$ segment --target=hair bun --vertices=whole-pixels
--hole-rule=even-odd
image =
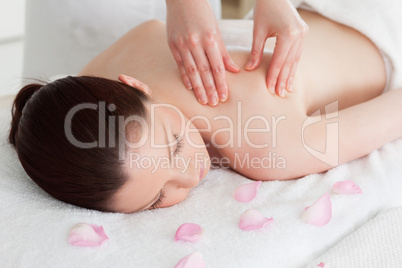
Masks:
[[[22,114],[22,112],[26,104],[33,94],[39,90],[43,85],[32,83],[34,84],[31,84],[27,85],[20,90],[16,96],[13,103],[11,113],[12,113],[11,128],[8,139],[9,141],[12,145],[16,146],[17,140],[18,130],[19,124]]]

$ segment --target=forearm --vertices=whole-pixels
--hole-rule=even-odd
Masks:
[[[402,89],[397,89],[382,95],[364,103],[359,104],[340,111],[336,113],[327,114],[328,121],[324,115],[319,122],[306,126],[302,139],[302,145],[299,149],[299,159],[304,159],[297,164],[300,169],[304,169],[304,174],[321,172],[333,167],[353,160],[368,154],[389,142],[402,137]]]
[[[205,0],[165,0],[168,13],[171,9],[173,12],[179,10],[179,9],[184,11],[185,10],[189,12],[190,14],[193,10],[196,12],[201,11],[197,8],[201,6],[202,8],[206,6],[210,8],[210,6],[209,1]],[[188,9],[191,8],[191,10]]]
[[[340,117],[339,121],[340,127],[340,138],[339,142],[340,150],[340,162],[343,163],[365,155],[379,148],[389,142],[402,137],[402,89],[391,91],[367,102],[351,107],[340,112]]]

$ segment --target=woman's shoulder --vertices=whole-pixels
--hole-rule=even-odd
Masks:
[[[142,23],[133,28],[129,33],[133,33],[138,34],[138,32],[151,33],[153,33],[148,35],[149,36],[153,36],[151,35],[155,32],[152,31],[166,31],[166,25],[164,21],[156,19],[151,19],[153,20],[149,20]]]
[[[152,19],[144,22],[133,28],[133,30],[137,29],[138,30],[146,30],[151,28],[154,29],[164,29],[166,24],[164,21],[156,19]]]
[[[82,70],[79,75],[95,75],[105,77],[109,77],[109,73],[105,73],[105,66],[113,66],[117,65],[121,67],[124,62],[122,59],[129,57],[134,58],[140,58],[140,55],[146,54],[150,51],[156,51],[159,46],[166,43],[167,48],[167,42],[162,42],[160,41],[166,38],[165,22],[154,19],[142,23],[133,28],[120,38],[118,40],[88,63]]]

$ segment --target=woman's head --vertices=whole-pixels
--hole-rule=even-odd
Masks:
[[[146,114],[145,103],[148,99],[147,95],[140,91],[116,81],[92,77],[74,77],[70,76],[45,85],[33,84],[25,86],[17,95],[13,103],[11,130],[9,136],[9,140],[15,147],[22,165],[29,176],[42,188],[51,195],[60,200],[80,206],[105,211],[113,210],[109,207],[110,199],[113,195],[127,180],[127,174],[124,169],[124,161],[119,160],[119,151],[117,146],[100,146],[98,137],[103,136],[106,142],[117,144],[119,137],[125,133],[119,133],[118,127],[111,124],[109,119],[119,116],[128,116],[134,114],[145,118]],[[67,137],[65,129],[65,123],[67,115],[73,108],[83,104],[95,105],[95,107],[77,110],[71,119],[71,133],[76,140],[82,143],[89,144],[95,141],[99,144],[90,148],[82,148],[71,142]],[[100,133],[100,106],[103,102],[105,108],[112,104],[115,109],[103,109],[104,115],[104,133]]]
[[[157,159],[167,147],[155,149],[151,134],[156,140],[161,138],[160,126],[172,125],[176,118],[165,109],[149,109],[154,101],[149,95],[149,90],[145,85],[136,83],[123,75],[119,77],[123,83],[102,78],[90,77],[74,77],[70,76],[45,85],[33,84],[24,87],[17,95],[13,104],[11,129],[9,140],[15,147],[22,166],[30,177],[43,189],[57,199],[83,207],[105,211],[129,212],[141,210],[145,201],[149,202],[156,188],[162,185],[171,185],[174,181],[178,187],[179,180],[172,168],[154,168],[152,173],[147,166],[133,164],[133,156],[142,158]],[[182,198],[162,206],[165,206],[180,202],[185,196]],[[145,127],[141,122],[151,123],[151,128]],[[171,187],[162,186],[170,191],[169,195],[174,194]],[[165,135],[170,143],[173,134]],[[197,150],[207,154],[205,147]],[[152,124],[157,131],[155,136],[152,130]],[[195,151],[188,149],[186,153],[191,154]],[[157,180],[161,175],[166,181]],[[192,172],[188,171],[180,174],[188,175]],[[196,185],[192,180],[191,187]],[[150,115],[154,112],[154,120]],[[133,88],[137,84],[139,89]]]

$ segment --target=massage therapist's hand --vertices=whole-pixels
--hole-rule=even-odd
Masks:
[[[207,104],[214,106],[226,100],[228,96],[228,90],[225,72],[225,69],[232,72],[237,72],[241,70],[232,60],[223,43],[215,17],[211,8],[207,0],[166,0],[167,8],[167,25],[168,43],[174,58],[180,70],[183,82],[188,89],[193,89],[198,101],[202,104]]]
[[[292,90],[293,79],[296,72],[299,60],[302,50],[302,45],[304,37],[308,31],[308,26],[299,15],[291,3],[287,0],[256,0],[254,8],[254,18],[253,41],[252,50],[250,56],[249,61],[245,66],[245,70],[253,70],[259,66],[262,60],[264,46],[267,38],[272,37],[276,37],[276,43],[270,65],[268,69],[266,80],[268,90],[272,93],[277,93],[280,97],[285,97],[286,91],[291,92]]]

